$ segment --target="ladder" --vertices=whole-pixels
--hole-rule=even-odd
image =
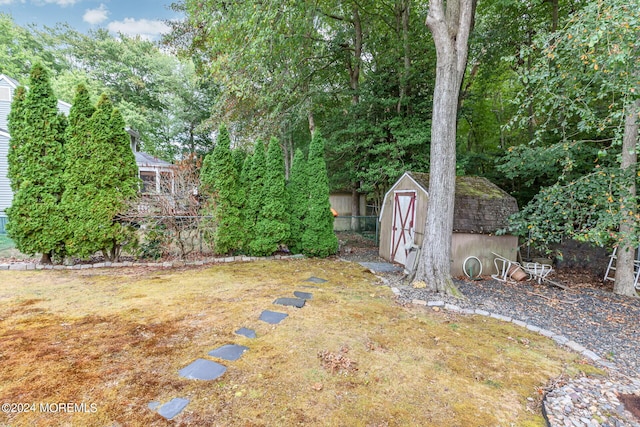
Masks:
[[[615,276],[617,255],[616,254],[617,250],[617,246],[613,249],[603,281],[604,283],[608,280],[615,282]],[[634,285],[635,289],[640,289],[639,278],[640,280],[640,258],[640,247],[637,253],[636,259],[634,262]]]

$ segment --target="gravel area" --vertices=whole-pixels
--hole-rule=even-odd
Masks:
[[[400,291],[399,299],[403,302],[410,302],[416,299],[427,301],[440,300],[466,308],[481,309],[517,319],[563,335],[593,351],[601,357],[613,363],[622,370],[634,375],[640,372],[640,299],[618,296],[606,290],[586,287],[570,288],[566,290],[544,284],[540,285],[534,282],[502,283],[494,280],[472,281],[457,280],[456,284],[465,298],[458,299],[407,286],[397,286]]]

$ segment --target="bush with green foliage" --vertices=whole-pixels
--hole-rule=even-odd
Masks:
[[[302,150],[297,149],[295,153],[289,179],[288,186],[290,213],[290,227],[291,231],[288,246],[292,253],[299,253],[302,248],[302,239],[304,227],[304,220],[308,211],[309,205],[309,194],[307,190],[307,164]]]
[[[288,242],[290,235],[290,229],[288,209],[288,198],[286,186],[283,154],[278,139],[272,138],[268,146],[265,174],[263,178],[264,198],[250,247],[251,254],[259,256],[267,256],[272,254]]]
[[[247,172],[245,181],[247,184],[246,202],[244,208],[244,227],[247,238],[247,247],[250,247],[251,242],[255,236],[255,232],[258,219],[265,198],[263,177],[266,175],[266,164],[264,143],[260,140],[257,140],[254,146],[254,151],[251,157],[251,164],[250,168]]]
[[[67,249],[70,255],[80,255],[79,247],[83,244],[78,239],[84,240],[83,231],[75,229],[79,222],[83,225],[83,219],[78,218],[78,214],[82,215],[85,212],[78,212],[79,209],[86,209],[86,194],[81,190],[86,183],[93,181],[93,176],[85,174],[87,164],[92,161],[90,154],[85,148],[91,135],[89,127],[89,121],[96,109],[91,102],[89,93],[84,85],[78,85],[69,116],[69,124],[65,133],[65,168],[63,176],[65,189],[62,196],[61,205],[68,222],[68,231],[66,241]],[[102,248],[96,248],[94,252]]]
[[[333,229],[334,218],[332,214],[329,199],[329,187],[326,166],[324,158],[324,140],[319,131],[316,131],[312,139],[309,150],[309,158],[307,164],[307,186],[309,194],[309,206],[307,214],[303,221],[304,227],[302,239],[302,250],[305,255],[317,257],[325,257],[335,254],[338,248],[338,241]]]
[[[43,253],[42,262],[50,262],[52,255],[64,256],[65,252],[64,244],[67,222],[60,206],[60,201],[63,191],[63,178],[64,160],[63,145],[66,120],[57,108],[57,101],[50,84],[49,73],[40,63],[32,67],[27,94],[22,98],[23,89],[16,91],[18,95],[14,101],[10,118],[10,128],[15,132],[15,137],[11,140],[9,176],[14,193],[12,205],[7,211],[8,220],[7,231],[19,250],[26,254]],[[17,127],[22,129],[16,132]]]
[[[68,219],[69,232],[68,245],[69,253],[83,258],[102,250],[106,258],[113,261],[118,260],[122,247],[135,242],[133,231],[126,224],[120,223],[116,218],[127,209],[127,202],[137,195],[139,184],[135,159],[130,147],[130,140],[121,114],[115,109],[106,95],[101,96],[94,113],[87,121],[86,114],[91,110],[88,105],[88,95],[80,89],[77,98],[79,104],[71,118],[75,121],[69,132],[72,151],[77,158],[69,159],[65,179],[67,189],[63,200]]]
[[[241,212],[241,207],[243,203],[238,187],[238,174],[230,147],[230,138],[226,126],[221,125],[214,151],[205,158],[201,175],[201,179],[205,193],[209,195],[211,199],[213,214],[216,226],[213,236],[214,251],[218,254],[229,254],[238,251],[242,246],[244,238],[244,231]]]

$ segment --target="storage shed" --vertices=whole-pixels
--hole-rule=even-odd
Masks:
[[[452,259],[451,272],[454,277],[463,275],[463,263],[468,256],[475,256],[482,262],[483,275],[495,273],[492,251],[510,259],[516,260],[518,241],[517,236],[507,235],[495,236],[496,231],[507,226],[508,217],[518,211],[517,202],[513,197],[485,178],[469,176],[456,177],[453,233],[452,240]],[[428,200],[429,175],[423,173],[405,172],[385,195],[379,218],[380,224],[380,238],[379,255],[383,259],[405,265],[412,246],[422,247],[423,242]]]

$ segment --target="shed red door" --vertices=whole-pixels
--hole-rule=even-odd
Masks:
[[[391,245],[391,260],[399,263],[405,265],[408,252],[408,247],[414,242],[415,230],[415,217],[416,191],[396,191],[394,194],[394,202]]]

